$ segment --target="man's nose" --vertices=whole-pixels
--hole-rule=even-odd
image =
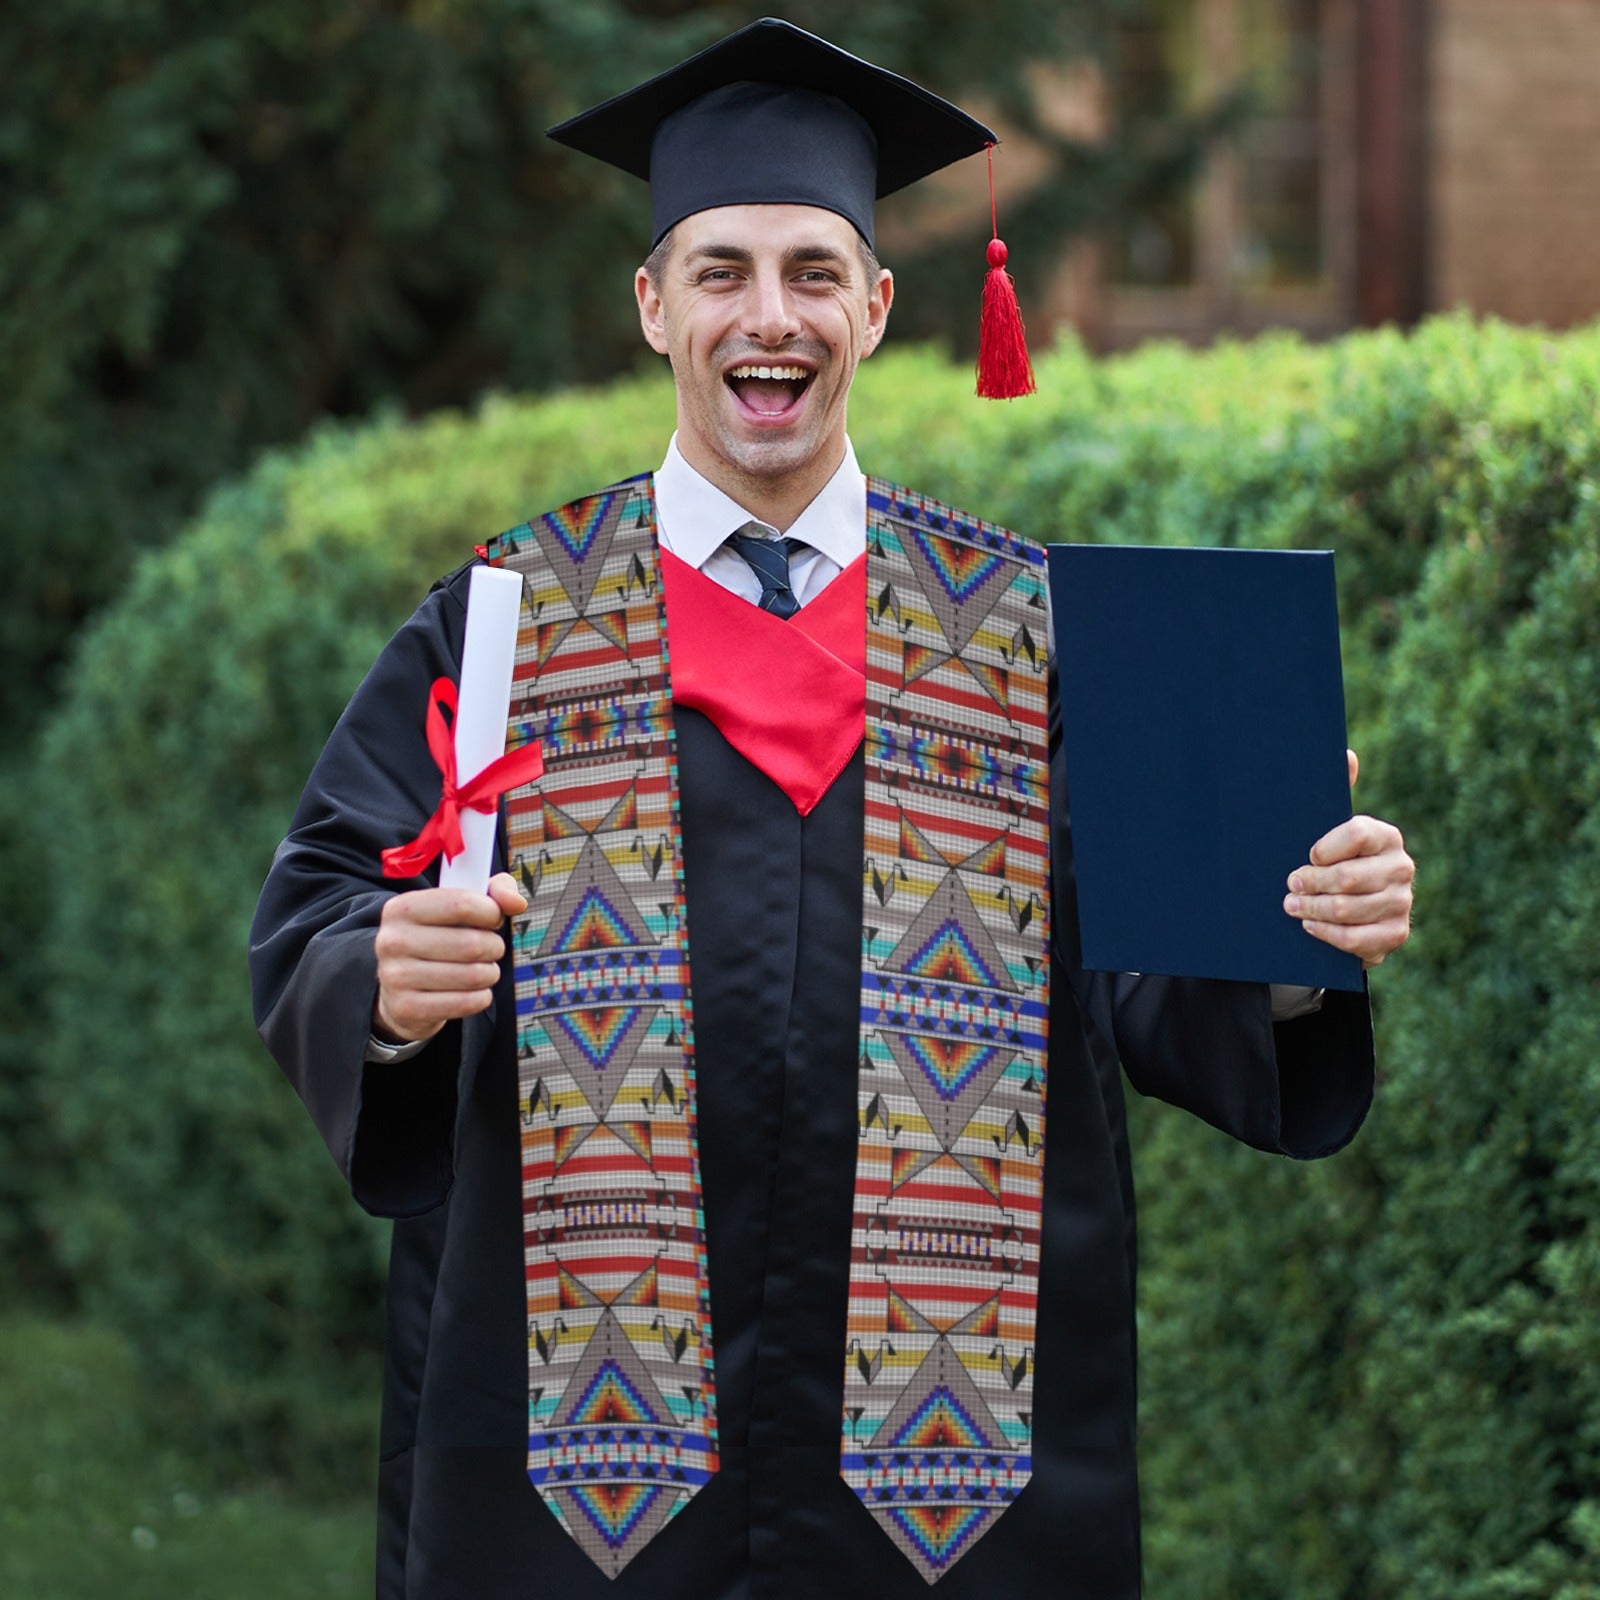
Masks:
[[[779,273],[759,274],[753,281],[746,332],[756,341],[767,347],[778,347],[800,332],[792,291]]]

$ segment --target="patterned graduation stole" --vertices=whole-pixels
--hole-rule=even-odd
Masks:
[[[939,1579],[1009,1505],[1030,1477],[1034,1336],[1043,1169],[1044,1077],[1047,1009],[1048,771],[1044,552],[1038,545],[872,478],[868,504],[867,753],[860,1112],[844,1398],[843,1476],[928,1583]]]
[[[695,1135],[695,1091],[675,755],[651,482],[634,480],[510,530],[490,546],[490,561],[525,574],[508,744],[541,740],[545,772],[538,785],[514,792],[507,807],[507,857],[530,903],[514,923],[529,1383],[529,1476],[567,1531],[606,1574],[615,1577],[718,1468],[709,1294]]]
[[[867,769],[860,1124],[843,1413],[843,1474],[929,1582],[943,1574],[1027,1482],[1042,1144],[1046,857],[1043,553],[1037,547],[876,480],[868,481]],[[529,1363],[529,1476],[561,1523],[605,1573],[615,1577],[718,1468],[710,1311],[695,1125],[695,1077],[673,725],[651,483],[646,476],[509,530],[490,546],[490,559],[526,579],[509,742],[542,741],[545,776],[507,804],[507,853],[530,904],[514,924]]]

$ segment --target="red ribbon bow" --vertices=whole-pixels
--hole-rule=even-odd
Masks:
[[[465,848],[459,814],[464,807],[486,814],[494,813],[499,796],[543,775],[542,751],[538,742],[531,742],[492,761],[464,785],[458,787],[454,735],[458,701],[457,686],[450,680],[441,676],[430,687],[426,726],[428,748],[442,775],[442,794],[436,810],[413,841],[381,852],[384,876],[403,879],[421,874],[441,853],[451,861]]]

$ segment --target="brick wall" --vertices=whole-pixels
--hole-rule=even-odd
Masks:
[[[1510,318],[1561,326],[1600,317],[1600,0],[1433,0],[1430,70],[1429,299],[1437,309],[1461,305]]]

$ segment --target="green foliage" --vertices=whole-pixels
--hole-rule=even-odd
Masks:
[[[1142,1129],[1145,1393],[1152,1594],[1433,1599],[1600,1595],[1597,1525],[1597,1236],[1600,932],[1592,891],[1600,876],[1600,342],[1592,332],[1564,340],[1436,323],[1414,341],[1350,340],[1329,360],[1334,385],[1317,421],[1333,444],[1287,458],[1276,520],[1313,484],[1291,541],[1339,546],[1355,742],[1364,755],[1364,804],[1401,821],[1421,866],[1416,938],[1375,980],[1382,1075],[1378,1108],[1358,1145],[1315,1171],[1287,1172],[1225,1148],[1183,1119],[1148,1112]],[[1253,513],[1238,532],[1255,543],[1269,519]]]
[[[1600,1320],[1600,1193],[1600,939],[1593,905],[1600,846],[1600,329],[1558,338],[1448,318],[1408,338],[1373,333],[1316,349],[1282,338],[1200,354],[1162,347],[1101,365],[1069,345],[1040,360],[1041,396],[1007,407],[972,402],[970,374],[927,349],[889,352],[863,366],[854,398],[853,435],[870,468],[1027,531],[1077,539],[1338,549],[1353,741],[1363,754],[1362,804],[1400,821],[1421,864],[1417,937],[1375,980],[1383,1080],[1371,1124],[1349,1153],[1307,1169],[1265,1160],[1160,1107],[1135,1106],[1144,1249],[1142,1336],[1149,1587],[1156,1600],[1460,1600],[1600,1596]],[[370,1407],[379,1254],[303,1118],[250,1036],[239,953],[256,887],[316,748],[356,678],[429,577],[490,531],[657,458],[671,412],[665,382],[640,378],[606,392],[491,404],[476,418],[327,430],[216,497],[183,541],[151,560],[84,650],[68,703],[51,724],[44,783],[61,800],[50,882],[48,1126],[61,1178],[47,1210],[65,1265],[92,1306],[116,1311],[156,1374],[183,1375],[191,1413],[275,1459],[351,1460]]]
[[[1371,1392],[1402,1436],[1378,1530],[1380,1593],[1443,1597],[1600,1593],[1597,1325],[1600,1255],[1592,1225],[1600,1198],[1600,949],[1593,904],[1600,863],[1600,469],[1591,402],[1586,436],[1539,418],[1511,452],[1486,438],[1483,475],[1492,488],[1473,509],[1476,534],[1432,560],[1397,643],[1395,670],[1423,691],[1388,703],[1373,749],[1396,766],[1396,805],[1406,805],[1420,849],[1441,863],[1439,894],[1450,919],[1425,918],[1395,1011],[1394,1109],[1374,1153],[1389,1182],[1356,1309],[1369,1327],[1377,1371]],[[1451,1145],[1460,1175],[1448,1193],[1420,1158]],[[1543,528],[1515,513],[1531,501],[1551,507]],[[1381,1319],[1379,1290],[1408,1315]]]
[[[185,540],[148,561],[82,652],[66,706],[50,727],[43,764],[63,797],[51,854],[50,1045],[40,1097],[68,1164],[47,1187],[43,1219],[87,1309],[126,1330],[197,1432],[261,1467],[294,1458],[311,1471],[357,1470],[373,1407],[371,1354],[381,1336],[382,1230],[358,1218],[252,1032],[243,958],[251,907],[299,785],[345,698],[418,594],[417,575],[455,566],[487,532],[516,521],[545,498],[619,475],[669,424],[670,396],[660,385],[632,384],[602,399],[558,400],[537,408],[490,405],[476,422],[447,416],[416,432],[387,421],[357,432],[322,431],[294,457],[267,457],[248,479],[217,494]]]
[[[14,1318],[0,1322],[0,1592],[26,1600],[166,1600],[217,1594],[231,1600],[348,1600],[372,1590],[372,1518],[369,1495],[345,1505],[299,1506],[275,1484],[219,1484],[209,1463],[196,1459],[172,1441],[141,1382],[133,1351],[115,1331],[73,1323]]]
[[[41,1304],[58,1295],[62,1287],[37,1228],[33,1202],[52,1161],[51,1142],[42,1122],[37,1093],[41,1031],[37,998],[41,988],[37,931],[43,925],[48,894],[38,864],[36,793],[28,767],[16,757],[0,760],[0,881],[10,886],[5,895],[17,914],[18,924],[0,927],[0,1112],[0,1256],[11,1265],[0,1293],[0,1307],[22,1297]]]

